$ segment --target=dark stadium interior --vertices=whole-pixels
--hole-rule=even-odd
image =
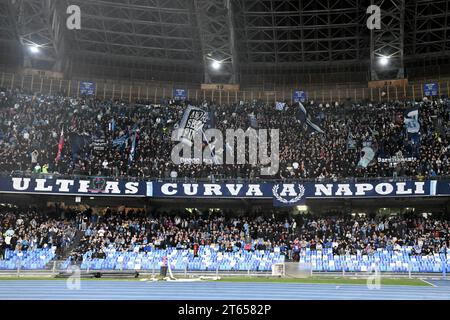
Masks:
[[[273,1],[263,0],[229,1],[231,15],[227,15],[226,1],[162,0],[135,0],[129,1],[103,0],[51,1],[51,8],[43,8],[39,0],[28,0],[22,8],[17,0],[14,5],[2,5],[0,9],[1,64],[10,69],[20,68],[23,52],[19,37],[26,34],[23,44],[28,40],[35,43],[51,41],[44,59],[30,62],[52,69],[54,63],[59,63],[58,69],[71,77],[82,77],[106,79],[125,79],[131,81],[165,81],[197,84],[203,80],[205,55],[212,53],[218,55],[217,59],[233,58],[233,66],[237,71],[236,76],[242,86],[290,86],[294,84],[355,83],[369,80],[369,74],[371,38],[370,30],[365,27],[366,11],[371,2],[367,0],[311,1]],[[406,72],[410,80],[449,75],[448,0],[414,0],[410,1],[384,1],[382,9],[391,10],[396,5],[404,8],[397,13],[404,31],[403,47]],[[74,32],[65,28],[66,8],[70,5],[79,5],[82,9],[82,22],[83,32]],[[43,10],[55,12],[56,30],[44,30],[41,26],[52,22],[50,15]],[[236,38],[230,42],[228,28],[232,28]],[[206,41],[215,31],[217,35],[212,43]],[[389,21],[394,29],[396,21]],[[35,16],[28,22],[26,16]]]

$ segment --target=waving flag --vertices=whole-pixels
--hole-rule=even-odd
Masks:
[[[300,122],[305,122],[308,126],[310,128],[317,132],[324,134],[325,133],[317,124],[313,123],[310,117],[305,108],[301,102],[298,103],[299,105],[298,120],[302,121]]]
[[[178,127],[178,141],[186,141],[189,145],[189,142],[193,140],[194,135],[202,131],[204,127],[208,121],[208,113],[200,108],[189,106],[185,111],[182,119]]]
[[[128,134],[125,134],[116,139],[114,139],[112,143],[113,147],[119,147],[123,148],[125,146],[126,142],[128,139]]]
[[[417,108],[413,108],[415,109],[410,109],[405,112],[404,119],[404,125],[406,128],[408,133],[418,133],[420,130],[419,113],[419,109]]]
[[[64,143],[64,133],[63,129],[62,129],[60,137],[58,146],[58,150],[57,155],[55,161],[57,162],[61,159],[61,155]]]
[[[257,118],[254,113],[250,114],[248,116],[250,124],[250,127],[254,129],[258,129],[259,127],[258,119]]]
[[[110,123],[109,124],[109,131],[115,131],[116,126],[116,122],[115,119],[112,119]]]
[[[276,110],[281,111],[283,111],[285,109],[286,105],[286,103],[282,102],[276,102],[276,107],[275,105]]]
[[[375,155],[375,152],[372,147],[366,146],[361,151],[361,157],[358,163],[358,166],[365,168],[367,168],[374,159]]]
[[[134,160],[137,147],[137,142],[139,138],[139,134],[138,131],[135,131],[132,140],[132,145],[130,153],[129,162],[129,164],[132,164]]]

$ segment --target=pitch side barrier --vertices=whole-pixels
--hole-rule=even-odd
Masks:
[[[133,181],[122,179],[95,177],[85,178],[81,177],[73,178],[50,176],[38,177],[0,176],[0,193],[21,194],[40,194],[70,196],[134,197],[162,199],[264,199],[273,201],[274,206],[295,206],[304,204],[307,199],[335,199],[402,198],[446,197],[450,196],[450,180],[401,181],[353,182],[322,182],[288,181],[280,182],[276,181],[268,182],[209,182]]]

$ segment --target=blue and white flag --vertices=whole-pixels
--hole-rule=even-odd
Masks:
[[[319,126],[312,122],[312,121],[305,108],[301,102],[298,103],[299,105],[298,120],[307,124],[309,128],[319,133],[325,134],[323,133],[325,133]]]
[[[92,82],[88,82],[80,81],[80,85],[79,86],[81,95],[95,95],[96,88],[96,84]]]
[[[185,89],[178,89],[174,88],[173,91],[173,97],[176,101],[180,101],[183,100],[183,101],[187,99],[187,90]]]
[[[276,102],[276,107],[275,105],[276,110],[281,111],[283,111],[285,109],[286,105],[286,103],[282,102]]]
[[[439,84],[437,83],[426,83],[428,84],[424,84],[424,96],[429,97],[438,96],[439,92]]]
[[[413,108],[415,109],[410,109],[405,112],[404,119],[404,125],[407,130],[408,133],[417,133],[420,131],[419,114],[419,109],[417,108]]]
[[[307,97],[306,92],[302,91],[294,91],[294,95],[293,100],[294,103],[305,103],[307,99]]]
[[[112,119],[110,123],[109,124],[109,131],[115,131],[116,126],[116,122],[115,119]]]
[[[361,156],[358,166],[365,168],[367,168],[372,161],[374,160],[375,154],[375,153],[372,147],[367,146],[363,148],[361,152]]]
[[[125,145],[127,140],[128,140],[128,136],[129,135],[125,134],[120,137],[116,139],[114,139],[112,145],[113,143],[113,147],[123,147]]]
[[[250,114],[249,113],[248,118],[250,123],[250,127],[254,129],[258,129],[259,127],[258,119],[257,118],[254,113]]]
[[[130,152],[129,160],[129,164],[132,164],[135,158],[135,156],[137,148],[137,142],[139,138],[139,134],[138,131],[135,131],[133,135],[132,142],[132,146]]]

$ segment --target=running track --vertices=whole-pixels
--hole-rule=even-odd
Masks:
[[[436,287],[402,286],[383,286],[378,290],[370,290],[363,285],[296,284],[282,283],[237,283],[215,282],[197,282],[193,283],[171,282],[114,281],[81,281],[80,290],[71,290],[67,289],[65,280],[39,280],[35,281],[29,280],[0,280],[0,300],[128,300],[254,300],[319,300],[323,299],[330,300],[418,300],[438,299],[450,300],[450,281],[430,281]]]

